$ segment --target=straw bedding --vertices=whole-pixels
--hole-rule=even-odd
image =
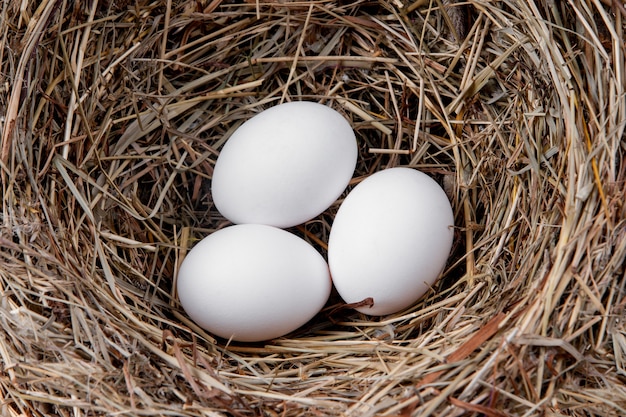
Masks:
[[[2,2],[0,13],[0,107],[2,204],[0,238],[0,413],[4,416],[314,416],[595,416],[626,415],[626,307],[625,141],[624,5],[618,1],[574,0],[560,2],[508,1],[392,1],[234,2],[213,0],[89,1],[44,0],[40,2]],[[200,238],[228,224],[212,206],[209,190],[212,168],[223,142],[241,123],[263,109],[290,100],[313,100],[332,106],[352,122],[361,152],[352,186],[371,173],[395,165],[422,169],[442,184],[451,199],[456,219],[455,243],[448,267],[429,293],[408,310],[374,319],[344,308],[335,294],[318,317],[294,333],[265,343],[240,344],[214,338],[188,320],[176,300],[174,277],[184,255]],[[338,202],[319,218],[293,230],[323,252]]]

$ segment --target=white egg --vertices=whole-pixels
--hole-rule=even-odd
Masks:
[[[345,118],[339,113],[327,106],[312,102],[291,102],[269,108],[242,124],[225,143],[217,159],[212,179],[212,196],[216,207],[221,214],[234,223],[258,223],[284,228],[304,223],[326,210],[344,191],[353,174],[357,159],[357,146],[354,132]]]
[[[356,186],[345,199],[338,211],[331,229],[328,246],[328,260],[333,282],[338,292],[347,303],[356,303],[371,297],[374,303],[371,307],[366,306],[357,308],[360,312],[372,315],[381,315],[395,313],[411,305],[423,295],[439,276],[447,261],[453,241],[453,214],[448,198],[440,186],[429,176],[417,170],[406,168],[392,168],[375,173]]]
[[[327,264],[321,255],[306,241],[286,231],[266,225],[245,224],[232,226],[217,231],[200,241],[186,256],[178,272],[177,289],[180,303],[191,319],[208,331],[223,338],[246,342],[266,340],[282,336],[302,326],[319,312],[329,297],[331,285]]]

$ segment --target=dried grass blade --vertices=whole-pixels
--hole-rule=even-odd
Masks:
[[[486,406],[478,404],[474,404],[460,400],[450,396],[449,400],[451,404],[455,406],[463,409],[467,411],[473,412],[480,413],[488,417],[508,417],[511,415],[502,411]]]
[[[118,144],[115,150],[115,155],[120,155],[133,143],[139,140],[156,129],[163,125],[162,119],[171,120],[177,117],[202,102],[226,97],[234,93],[262,86],[264,79],[259,79],[235,86],[226,88],[194,98],[164,105],[156,111],[147,111],[138,115],[121,136]],[[118,120],[114,122],[121,122]]]
[[[501,312],[492,318],[469,339],[446,358],[446,363],[453,363],[464,359],[472,353],[472,352],[498,332],[500,323],[507,317],[504,313]],[[427,375],[420,381],[416,385],[418,388],[432,383],[445,372],[442,370]]]
[[[12,144],[11,135],[15,126],[21,97],[26,69],[33,56],[33,52],[37,46],[40,39],[45,33],[45,28],[56,5],[56,0],[47,0],[40,4],[28,24],[27,30],[23,40],[24,50],[20,58],[16,72],[12,78],[12,86],[11,93],[3,123],[2,142],[2,146],[0,150],[0,162],[6,165],[8,161],[10,145]]]
[[[54,159],[53,163],[56,168],[60,174],[69,190],[83,210],[85,214],[91,222],[95,225],[96,221],[92,210],[90,205],[82,194],[78,189],[70,177],[66,167],[68,163],[63,157],[57,155]]]

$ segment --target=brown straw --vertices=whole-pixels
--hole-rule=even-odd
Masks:
[[[0,169],[2,205],[0,223],[0,414],[4,416],[542,416],[626,416],[626,271],[625,143],[626,103],[624,4],[616,0],[527,1],[326,1],[91,0],[83,1],[4,1],[0,7]],[[385,317],[368,317],[349,308],[334,294],[320,315],[292,334],[262,343],[244,344],[218,339],[189,320],[176,299],[176,273],[185,255],[200,238],[229,224],[214,208],[209,191],[213,167],[222,145],[237,127],[257,113],[283,101],[319,101],[344,114],[356,131],[360,154],[352,186],[373,173],[394,165],[421,169],[443,185],[455,210],[455,246],[441,278],[424,297],[406,310]],[[330,228],[341,199],[319,217],[291,231],[311,242],[325,256]]]

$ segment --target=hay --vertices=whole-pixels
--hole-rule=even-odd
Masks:
[[[2,203],[0,238],[1,414],[7,416],[228,416],[443,416],[626,415],[626,308],[625,145],[624,7],[619,1],[572,0],[561,2],[504,1],[328,2],[127,1],[43,2],[2,2],[0,17],[0,107]],[[250,116],[283,100],[319,100],[348,117],[358,135],[360,157],[353,184],[384,167],[402,165],[423,169],[443,184],[452,200],[458,228],[449,267],[428,295],[405,312],[374,319],[341,307],[336,295],[315,320],[291,335],[259,345],[218,341],[188,320],[175,299],[174,276],[186,251],[200,238],[226,224],[211,204],[208,187],[215,158],[228,135]],[[323,252],[336,204],[319,218],[295,230]]]

